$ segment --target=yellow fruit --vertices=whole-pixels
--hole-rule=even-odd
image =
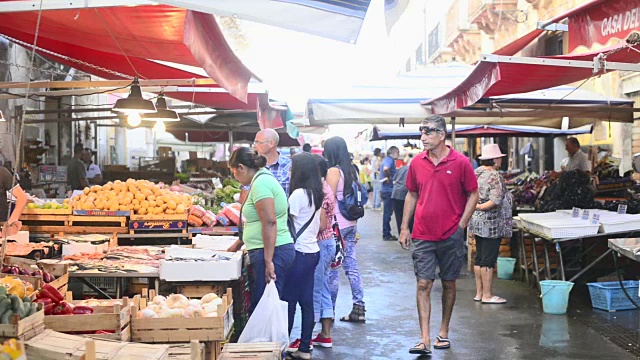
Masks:
[[[147,214],[147,208],[141,208],[138,210],[138,214],[140,215],[144,215]]]
[[[175,210],[177,214],[183,214],[185,211],[185,206],[183,204],[179,204],[179,206],[178,204]]]
[[[140,210],[141,206],[139,205],[134,205],[132,206],[134,211],[136,211]]]
[[[139,192],[135,194],[135,199],[139,200],[137,201],[142,201],[146,199],[146,197],[143,193]]]
[[[176,210],[177,206],[176,202],[172,200],[170,200],[169,202],[168,200],[167,206],[169,209]]]
[[[164,204],[164,200],[163,202],[162,197],[158,197],[160,198],[156,199],[156,202],[157,206],[162,206]]]
[[[118,211],[119,207],[119,205],[115,204],[111,204],[109,210],[112,211]]]
[[[130,202],[135,206],[136,205],[140,205],[140,200],[136,199],[134,199]]]
[[[148,201],[149,207],[156,207],[156,201],[152,200],[150,200]]]
[[[63,203],[68,204],[70,201],[68,198],[66,199],[64,199]]]
[[[119,206],[118,210],[121,211],[126,211],[127,209],[128,208],[124,205],[119,205]]]
[[[146,200],[144,200],[140,202],[141,206],[141,207],[146,208],[150,207],[149,206],[149,202]]]
[[[83,190],[83,191],[85,195],[89,193],[90,191],[91,190],[87,187],[86,186]]]
[[[167,209],[165,211],[166,214],[175,214],[175,210]]]
[[[36,208],[36,204],[34,203],[29,203],[27,206],[28,209],[34,209]]]

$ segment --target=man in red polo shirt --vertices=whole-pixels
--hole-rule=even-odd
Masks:
[[[407,193],[399,242],[404,249],[408,250],[412,239],[414,269],[417,279],[417,303],[421,335],[421,341],[409,350],[411,354],[430,355],[430,331],[429,327],[431,308],[430,294],[436,275],[436,267],[440,269],[439,275],[443,289],[442,301],[443,313],[441,326],[434,345],[434,349],[448,349],[452,345],[448,338],[450,321],[456,297],[456,281],[465,262],[464,255],[465,229],[472,215],[478,200],[477,182],[472,166],[466,157],[445,144],[446,132],[446,122],[442,116],[432,115],[423,120],[420,128],[424,151],[411,162],[406,181]],[[415,215],[413,234],[409,232],[409,220]]]

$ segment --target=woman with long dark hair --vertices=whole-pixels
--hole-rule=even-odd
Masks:
[[[311,154],[303,152],[293,156],[291,174],[289,204],[289,228],[295,241],[295,259],[287,277],[287,282],[285,286],[283,299],[289,303],[289,334],[293,328],[296,306],[300,304],[302,317],[301,336],[289,345],[290,357],[296,359],[311,359],[310,348],[314,322],[314,298],[313,300],[315,270],[320,258],[320,250],[316,239],[320,229],[326,227],[326,217],[321,208],[324,196],[322,182],[318,167]]]
[[[326,180],[328,169],[328,163],[326,159],[319,155],[312,155],[318,166],[323,185],[324,196],[322,206],[322,210],[327,220],[325,226],[320,228],[318,236],[318,243],[320,250],[320,259],[315,271],[314,286],[314,322],[321,322],[322,328],[321,332],[312,340],[312,345],[327,348],[332,347],[331,328],[334,317],[334,311],[329,284],[331,265],[334,259],[336,252],[336,246],[335,235],[333,229],[333,221],[336,203],[335,196]]]
[[[252,312],[264,292],[267,283],[274,281],[282,299],[286,276],[294,260],[295,252],[292,238],[287,228],[287,196],[277,179],[265,168],[266,158],[258,154],[255,149],[243,147],[234,151],[229,161],[229,167],[235,178],[244,186],[250,185],[250,189],[242,208],[242,214],[245,219],[244,230],[239,240],[230,247],[228,251],[234,252],[239,250],[244,243],[248,252],[253,273],[253,281],[251,309]]]
[[[362,282],[357,264],[355,249],[356,241],[357,222],[348,220],[340,213],[339,206],[336,206],[334,212],[342,236],[346,243],[345,257],[342,265],[350,283],[353,303],[352,312],[339,320],[343,321],[364,323],[365,319],[365,305],[363,299],[363,291]],[[326,181],[336,196],[336,202],[342,201],[344,196],[353,193],[352,182],[359,180],[351,161],[345,140],[340,137],[333,137],[326,140],[324,146],[324,157],[328,160],[329,168]],[[339,285],[338,270],[334,269],[330,276],[330,285],[334,307]]]

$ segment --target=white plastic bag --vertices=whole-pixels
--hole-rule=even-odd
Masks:
[[[281,346],[281,351],[284,351],[289,342],[288,325],[288,303],[279,299],[278,291],[273,280],[267,285],[261,298],[248,321],[243,331],[238,340],[238,343],[273,342],[278,342]]]

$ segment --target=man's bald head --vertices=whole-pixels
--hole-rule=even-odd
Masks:
[[[264,129],[258,132],[255,137],[254,146],[260,155],[266,156],[269,154],[277,153],[277,148],[279,141],[279,135],[275,130],[268,128],[269,129]]]

